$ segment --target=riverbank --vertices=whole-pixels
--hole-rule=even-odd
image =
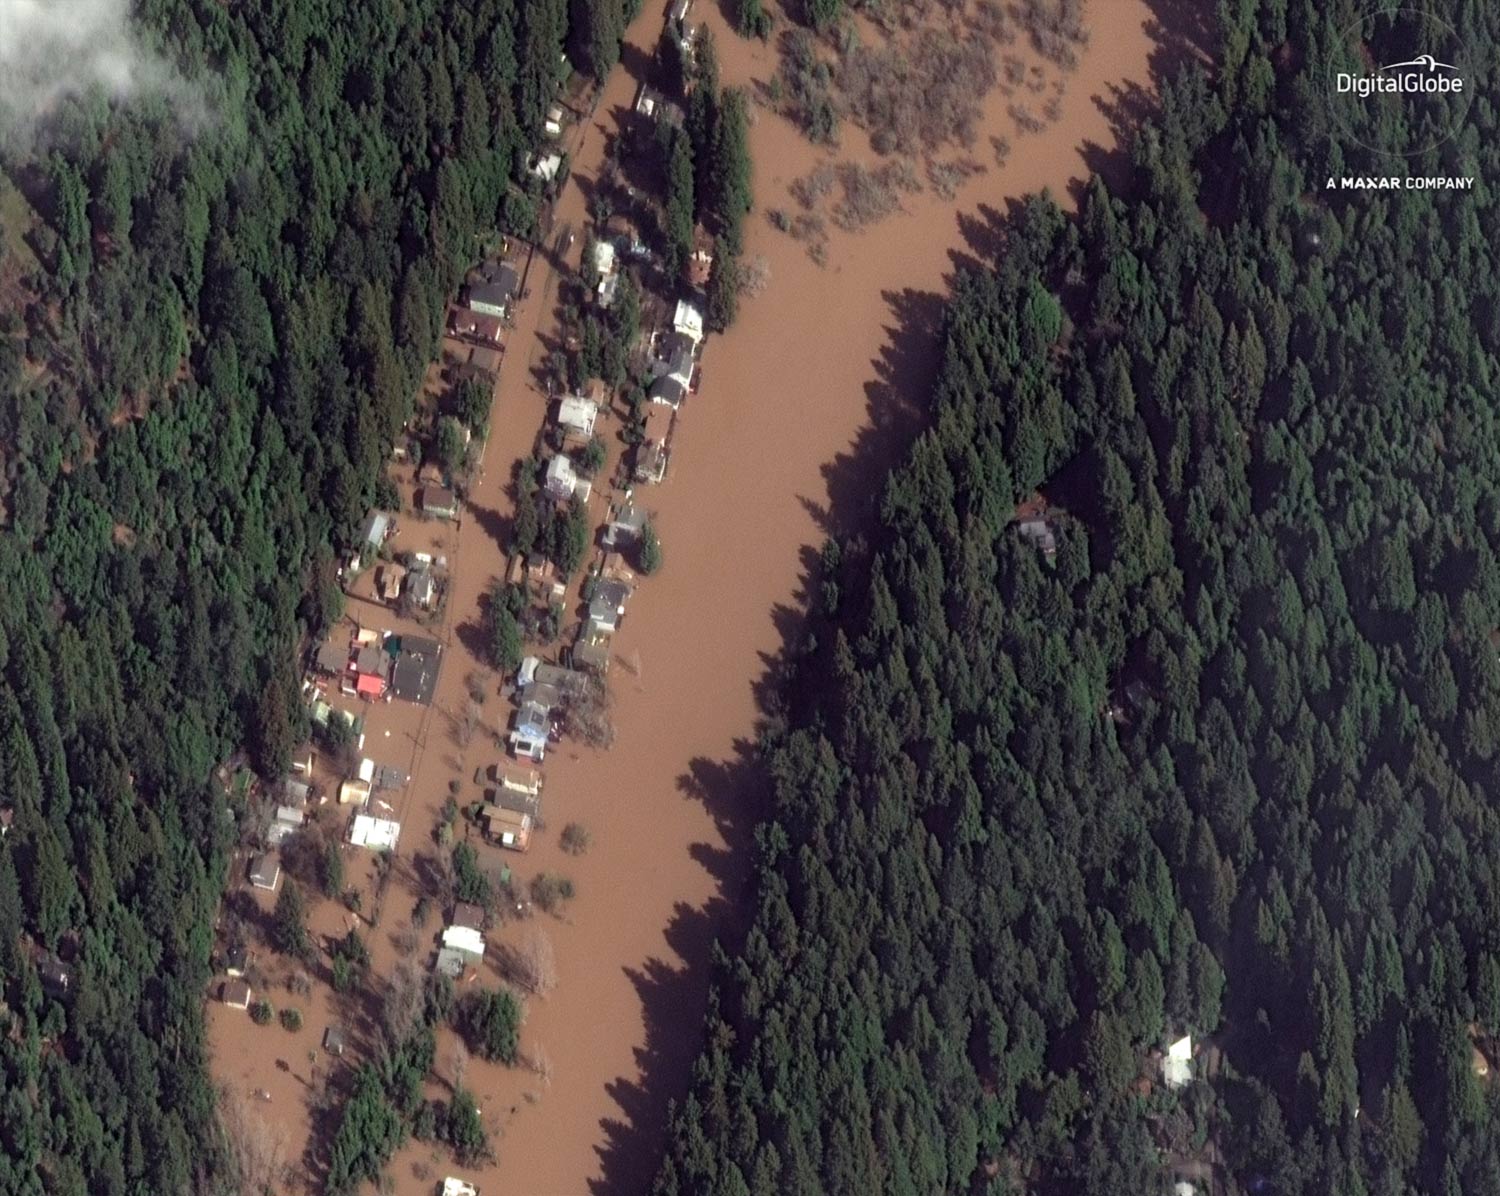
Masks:
[[[454,1035],[441,1032],[434,1097],[458,1071],[481,1103],[498,1161],[464,1173],[483,1190],[534,1194],[644,1192],[658,1156],[668,1100],[683,1093],[699,1041],[713,939],[736,931],[760,789],[753,751],[763,686],[775,684],[778,657],[800,634],[807,576],[822,540],[859,524],[891,461],[921,423],[919,402],[933,373],[947,279],[957,264],[991,256],[994,217],[1012,200],[1046,187],[1059,197],[1109,156],[1124,116],[1150,92],[1151,10],[1142,0],[1093,0],[1090,40],[1066,81],[1056,120],[1039,134],[1018,137],[1002,93],[985,102],[979,142],[1001,135],[1015,143],[1007,161],[969,179],[952,200],[926,192],[903,197],[904,210],[859,233],[829,230],[825,267],[763,218],[769,208],[787,206],[788,185],[831,158],[762,106],[751,131],[757,210],[749,224],[745,260],[765,259],[770,279],[762,295],[744,300],[736,325],[705,348],[700,385],[678,419],[668,480],[639,492],[665,545],[666,567],[642,584],[612,645],[615,747],[601,752],[566,742],[546,759],[548,828],[521,858],[482,847],[485,867],[509,864],[523,881],[542,870],[567,874],[579,891],[561,919],[542,915],[491,934],[496,949],[541,926],[555,946],[557,988],[529,1004],[522,1053],[547,1062],[541,1073],[454,1058]],[[419,756],[399,811],[404,837],[377,930],[369,931],[375,977],[387,978],[404,957],[399,945],[438,850],[431,838],[452,778],[463,780],[498,755],[486,735],[465,743],[457,733],[473,673],[486,673],[481,598],[507,566],[503,547],[513,513],[512,466],[530,453],[548,404],[536,381],[558,340],[557,271],[577,267],[579,245],[537,258],[503,361],[484,464],[447,549],[454,564],[443,664],[431,720],[390,707],[376,721],[407,731]],[[624,53],[574,151],[571,176],[554,210],[555,230],[585,228],[587,199],[606,159],[606,140],[622,130],[662,26],[655,9],[633,22]],[[715,30],[725,82],[758,95],[777,69],[773,48],[735,38],[702,0],[691,16]],[[303,1057],[313,1040],[277,1045],[288,1056],[270,1110],[291,1137],[290,1158],[328,1125],[297,1117],[301,1089],[318,1079]],[[410,1142],[389,1168],[399,1196],[428,1196],[448,1152]],[[371,997],[362,1011],[319,1000],[317,1016],[362,1022],[370,1045],[379,1013]],[[557,833],[570,821],[587,826],[593,843],[582,857],[562,852]],[[254,1042],[243,1038],[245,1053],[219,1056],[220,1078],[254,1065]],[[329,902],[314,912],[314,931],[334,934],[348,915]],[[846,129],[840,156],[858,155],[856,130]],[[426,948],[409,962],[425,969]]]
[[[706,346],[700,389],[680,418],[668,482],[644,492],[665,546],[667,567],[643,585],[618,638],[614,680],[617,747],[604,753],[570,747],[548,762],[549,823],[587,822],[595,845],[581,860],[560,855],[550,835],[526,863],[568,871],[580,888],[564,922],[549,927],[558,955],[559,986],[530,1009],[524,1038],[543,1047],[552,1067],[550,1085],[513,1071],[471,1080],[502,1125],[497,1164],[473,1177],[481,1186],[522,1193],[638,1193],[650,1184],[669,1098],[682,1094],[697,1050],[713,939],[734,929],[760,793],[752,752],[760,694],[785,644],[799,636],[808,570],[823,539],[859,522],[892,459],[921,422],[917,403],[932,375],[947,277],[959,261],[985,255],[991,220],[1010,200],[1047,187],[1061,199],[1112,151],[1121,114],[1148,94],[1153,41],[1146,3],[1095,0],[1089,45],[1068,78],[1058,120],[1038,136],[1015,137],[1002,95],[990,96],[980,140],[1003,129],[1016,143],[1007,163],[970,180],[954,201],[923,193],[906,199],[906,211],[858,234],[831,231],[826,268],[762,219],[767,208],[786,204],[786,186],[827,158],[780,118],[758,107],[752,134],[757,211],[751,220],[744,260],[766,257],[771,277],[763,295],[744,301],[735,327]],[[774,50],[736,37],[701,3],[692,16],[714,28],[725,84],[752,88],[775,73]],[[661,17],[649,11],[630,29],[630,45],[596,119],[619,122],[635,87],[619,83],[647,62]],[[396,1170],[400,1192],[418,1193],[402,1158]],[[586,190],[594,166],[578,162],[574,178]]]

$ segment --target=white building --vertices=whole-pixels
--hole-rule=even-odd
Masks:
[[[1192,1080],[1192,1040],[1190,1036],[1185,1036],[1169,1045],[1163,1064],[1163,1072],[1164,1082],[1170,1087],[1176,1088],[1184,1086]]]
[[[570,435],[586,440],[593,436],[599,412],[599,405],[591,400],[582,396],[568,395],[560,400],[556,422]]]
[[[460,951],[470,955],[482,958],[485,950],[485,942],[481,932],[470,927],[453,925],[444,930],[442,944],[444,948]]]
[[[549,461],[545,477],[544,488],[549,497],[559,501],[565,501],[575,496],[586,501],[591,491],[591,481],[578,475],[571,459],[564,454],[558,454]]]
[[[673,323],[674,330],[688,337],[696,344],[702,341],[704,334],[704,319],[703,312],[694,299],[685,298],[678,301],[674,314]]]
[[[399,839],[400,823],[393,820],[378,818],[363,814],[356,814],[350,832],[350,841],[354,846],[368,848],[374,850],[394,850]]]
[[[443,1184],[442,1196],[478,1196],[477,1187],[463,1180],[452,1177],[446,1177]]]

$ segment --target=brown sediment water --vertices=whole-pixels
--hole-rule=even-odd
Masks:
[[[903,211],[856,234],[830,229],[826,267],[761,217],[767,207],[793,208],[786,186],[828,158],[780,117],[757,105],[751,137],[758,211],[748,223],[746,261],[764,257],[771,277],[762,295],[745,299],[733,330],[706,343],[699,391],[682,407],[666,482],[636,490],[661,534],[665,567],[639,584],[612,649],[614,747],[598,751],[566,742],[546,759],[546,828],[524,856],[479,846],[486,867],[509,864],[523,880],[545,869],[572,877],[579,893],[559,919],[542,914],[491,934],[492,949],[541,928],[555,947],[558,981],[550,995],[528,1002],[522,1052],[547,1057],[547,1075],[468,1060],[462,1081],[480,1100],[497,1158],[491,1166],[461,1168],[441,1146],[409,1143],[390,1168],[398,1196],[433,1193],[444,1175],[463,1175],[486,1193],[556,1196],[645,1192],[660,1150],[668,1101],[684,1094],[701,1037],[713,939],[743,925],[750,838],[762,790],[753,758],[758,687],[801,625],[802,581],[821,542],[863,519],[890,462],[920,424],[920,403],[933,376],[945,283],[959,261],[984,256],[986,231],[1011,200],[1047,188],[1060,200],[1111,152],[1133,106],[1149,96],[1154,40],[1149,0],[1092,0],[1086,15],[1091,37],[1066,81],[1059,118],[1035,135],[1020,136],[998,89],[986,102],[976,156],[984,159],[991,135],[1010,139],[1012,151],[944,200],[929,191],[903,197]],[[511,518],[510,468],[529,453],[547,407],[534,373],[555,343],[555,275],[539,254],[506,353],[483,473],[447,550],[455,563],[445,663],[432,713],[396,701],[370,710],[370,755],[383,745],[411,760],[414,782],[400,801],[403,845],[378,929],[369,932],[377,974],[388,974],[423,874],[414,859],[437,852],[430,836],[453,778],[471,801],[473,769],[499,757],[487,735],[459,744],[450,726],[466,703],[466,676],[482,668],[481,595],[506,568],[501,541]],[[218,1078],[240,1089],[275,1088],[261,1113],[282,1134],[303,1186],[302,1151],[335,1123],[309,1117],[303,1106],[316,1038],[329,1018],[364,1025],[356,1041],[372,1050],[375,1029],[318,984],[300,1042],[222,1008],[210,1018]],[[604,138],[621,127],[663,23],[654,7],[632,23],[624,56],[573,154],[572,175],[556,207],[557,228],[585,229],[587,192],[604,159]],[[702,0],[692,14],[715,29],[724,83],[755,89],[775,72],[775,49],[736,38]],[[578,857],[561,852],[558,832],[570,821],[586,825],[593,845]],[[446,1098],[453,1039],[444,1032],[432,1096]],[[412,962],[425,971],[441,911],[427,924]],[[346,915],[328,903],[315,916],[319,929],[339,930]],[[500,699],[490,696],[483,715],[491,725],[505,716]],[[498,984],[493,958],[487,958],[479,984]],[[290,1071],[271,1071],[269,1054],[288,1055]],[[861,137],[846,127],[844,158]],[[1019,43],[1007,50],[1036,61]]]

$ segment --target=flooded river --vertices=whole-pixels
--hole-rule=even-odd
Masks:
[[[757,208],[748,225],[746,260],[765,257],[771,278],[762,295],[744,300],[734,329],[706,344],[700,390],[682,409],[666,483],[637,492],[654,513],[666,564],[639,586],[613,647],[615,747],[601,752],[566,744],[546,761],[546,828],[523,857],[480,848],[487,866],[509,863],[523,879],[545,868],[571,876],[579,891],[561,919],[540,915],[491,941],[543,927],[556,949],[558,983],[549,996],[529,1002],[523,1050],[546,1055],[548,1076],[468,1061],[463,1080],[481,1101],[498,1161],[486,1168],[459,1170],[432,1146],[410,1143],[390,1169],[399,1196],[430,1196],[444,1174],[463,1174],[484,1192],[536,1196],[645,1192],[658,1155],[668,1100],[683,1095],[699,1041],[713,937],[738,931],[759,787],[751,751],[758,715],[757,688],[800,623],[806,572],[824,538],[862,519],[890,461],[914,431],[932,374],[945,281],[958,263],[983,253],[987,215],[1044,186],[1060,198],[1115,147],[1117,127],[1150,88],[1152,6],[1144,0],[1092,0],[1086,15],[1092,38],[1067,80],[1059,117],[1039,134],[1019,137],[999,91],[987,101],[979,146],[1000,135],[1013,143],[1004,167],[991,163],[947,201],[927,191],[903,197],[904,211],[857,234],[831,229],[824,267],[762,217],[766,207],[791,208],[786,186],[826,158],[783,120],[758,105],[752,133]],[[435,722],[464,705],[481,596],[505,565],[498,540],[512,512],[507,489],[512,463],[529,453],[547,407],[532,374],[555,334],[554,288],[539,258],[505,358],[483,476],[450,550],[457,564]],[[586,227],[584,191],[602,162],[605,136],[627,111],[662,24],[655,4],[629,30],[629,44],[574,158],[573,175],[558,205],[557,226]],[[497,755],[485,736],[462,748],[440,727],[408,734],[429,740],[403,811],[402,855],[433,850],[429,835],[452,778],[466,779]],[[725,84],[751,86],[775,73],[774,49],[735,38],[706,0],[691,15],[715,28]],[[213,1021],[220,1079],[258,1086],[255,1039],[241,1013],[215,1008]],[[415,892],[394,886],[372,941],[378,971],[388,971]],[[593,844],[581,857],[562,853],[557,834],[568,821],[586,825]],[[274,1101],[277,1121],[294,1116],[295,1082],[286,1076],[286,1107]],[[310,1129],[305,1119],[287,1128],[296,1158]],[[444,1035],[437,1072],[447,1077],[452,1041]],[[430,922],[413,962],[426,965]],[[845,128],[845,157],[859,134]],[[337,923],[331,904],[318,916]]]

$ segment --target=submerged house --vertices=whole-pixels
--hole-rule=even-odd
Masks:
[[[252,992],[250,985],[243,978],[230,978],[223,983],[220,990],[220,1001],[227,1006],[243,1011],[248,1009],[251,1002]]]
[[[599,405],[592,400],[582,396],[568,395],[560,399],[557,416],[557,422],[568,438],[587,441],[593,436],[599,412]]]
[[[627,501],[613,516],[610,522],[606,525],[603,541],[606,548],[619,548],[638,542],[649,520],[647,512],[632,501]]]
[[[458,515],[458,501],[452,490],[439,486],[424,486],[418,495],[419,505],[424,513],[434,518],[453,519]]]
[[[508,736],[508,742],[511,750],[518,759],[527,759],[539,764],[543,761],[550,736],[550,710],[535,703],[523,703],[517,714],[515,724]]]
[[[274,892],[278,887],[281,874],[281,867],[277,858],[269,853],[265,853],[256,857],[252,862],[248,873],[251,884],[256,888]]]
[[[631,589],[623,580],[607,579],[599,582],[588,609],[588,631],[590,635],[597,633],[611,634],[617,630],[622,622],[626,604],[631,594]]]
[[[527,851],[533,823],[531,814],[506,808],[496,803],[483,806],[481,813],[489,837],[502,846],[515,851]]]
[[[696,347],[704,338],[704,316],[701,301],[695,296],[679,300],[674,311],[673,324],[674,331],[689,338]]]
[[[575,496],[586,500],[591,492],[592,484],[589,480],[579,475],[571,459],[565,454],[557,454],[549,460],[544,479],[544,489],[547,495],[557,501],[567,501]]]

